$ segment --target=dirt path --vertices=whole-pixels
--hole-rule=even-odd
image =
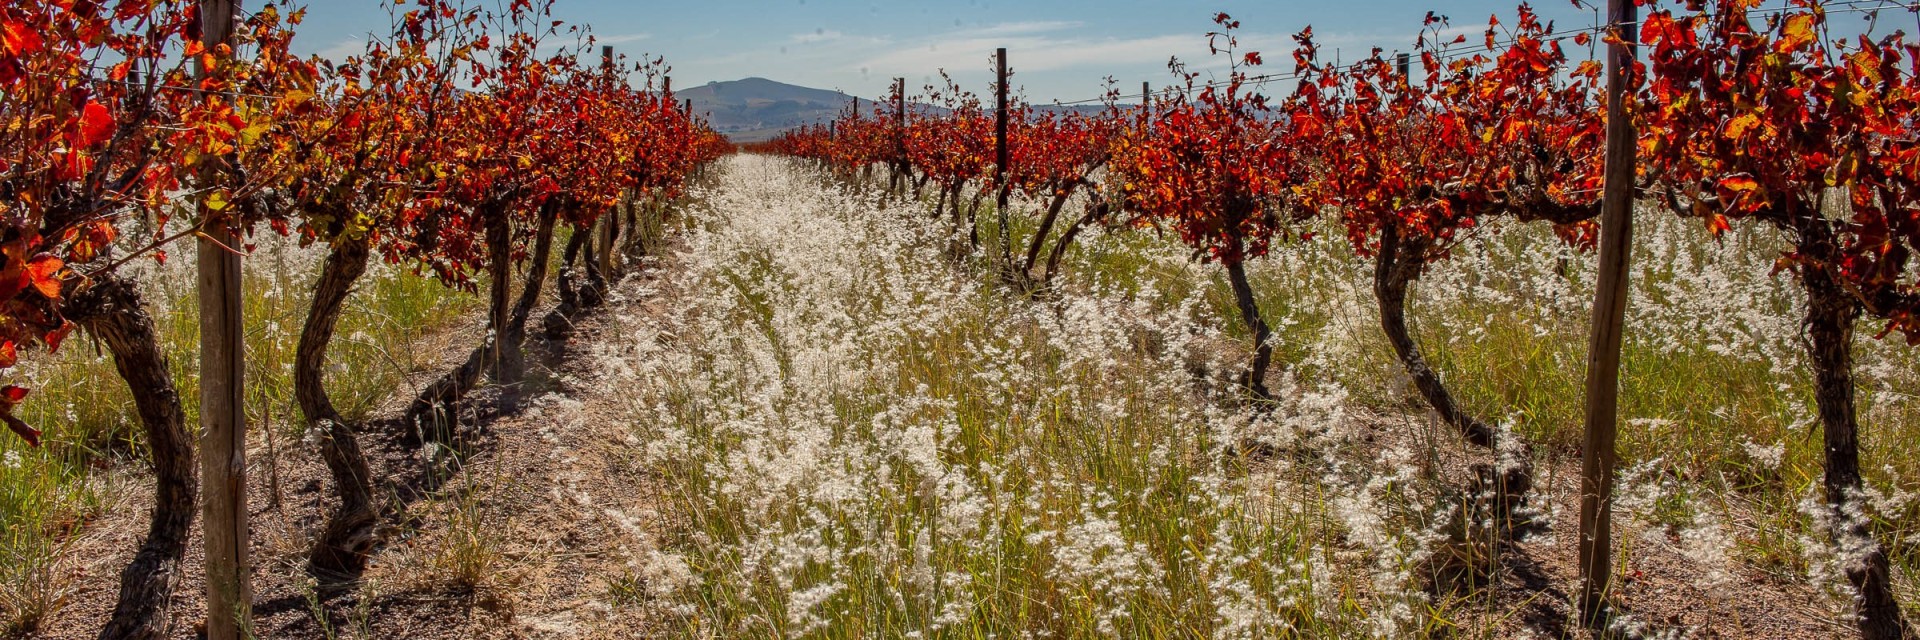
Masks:
[[[396,419],[416,389],[466,356],[477,317],[415,347],[436,355],[437,364],[410,377],[409,384],[379,409],[362,434],[378,481],[404,513],[357,588],[341,594],[319,591],[303,569],[309,537],[323,521],[327,471],[311,446],[255,428],[249,448],[257,638],[521,638],[632,637],[635,627],[614,607],[630,558],[627,548],[639,533],[635,520],[653,515],[644,506],[656,502],[646,478],[606,472],[622,433],[619,389],[601,383],[601,337],[622,314],[645,313],[659,268],[644,265],[617,284],[606,305],[586,313],[565,342],[529,339],[529,388],[516,415],[497,415],[497,390],[483,390],[470,399],[468,419],[477,429],[466,464],[456,467],[429,463],[431,452],[409,445]],[[110,613],[117,593],[118,571],[131,557],[144,530],[152,492],[144,474],[129,467],[108,472],[105,481],[119,486],[113,504],[72,543],[73,587],[65,606],[34,637],[55,640],[93,638]],[[201,547],[197,524],[172,608],[172,638],[194,638],[201,632]],[[273,432],[284,435],[290,416],[274,416]]]

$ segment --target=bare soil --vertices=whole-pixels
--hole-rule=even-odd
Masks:
[[[1580,459],[1577,451],[1535,452],[1532,490],[1527,495],[1526,509],[1541,514],[1530,527],[1493,548],[1496,568],[1487,588],[1432,594],[1436,600],[1451,599],[1470,615],[1455,622],[1466,637],[1562,638],[1661,637],[1802,640],[1852,637],[1851,628],[1833,619],[1826,596],[1813,591],[1803,580],[1796,581],[1733,563],[1731,580],[1714,585],[1709,568],[1683,554],[1679,539],[1663,525],[1643,521],[1617,507],[1612,518],[1616,558],[1629,549],[1611,587],[1620,629],[1632,631],[1612,635],[1590,632],[1578,625],[1573,600],[1578,590],[1577,536],[1579,505]],[[1492,454],[1462,441],[1435,416],[1420,415],[1418,402],[1409,402],[1402,414],[1369,416],[1362,419],[1363,441],[1380,450],[1392,445],[1431,453],[1435,481],[1459,485],[1473,463],[1491,463]]]
[[[635,521],[650,516],[658,499],[647,478],[612,472],[625,430],[621,390],[602,383],[589,353],[620,314],[645,313],[657,269],[641,268],[617,284],[605,305],[578,316],[573,334],[561,342],[540,338],[537,313],[527,346],[529,369],[516,412],[502,414],[500,388],[483,388],[465,401],[460,461],[414,444],[398,419],[419,388],[466,358],[485,319],[476,315],[414,347],[438,365],[416,373],[362,427],[362,444],[392,511],[383,543],[357,584],[320,586],[306,569],[306,554],[331,502],[326,469],[314,448],[286,434],[299,433],[297,414],[256,419],[248,450],[256,638],[607,638],[645,636],[637,607],[614,606],[631,560]],[[130,560],[146,528],[152,491],[144,465],[127,464],[104,471],[112,503],[70,543],[71,589],[63,606],[30,637],[52,640],[94,638],[110,614],[117,595],[119,570]],[[172,606],[171,638],[203,637],[202,544],[196,525]]]

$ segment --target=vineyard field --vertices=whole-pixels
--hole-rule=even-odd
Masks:
[[[1355,48],[1354,18],[1304,4],[1283,32],[1239,20],[1272,11],[1228,0],[1192,38],[1069,35],[1167,14],[1167,6],[1065,20],[942,25],[922,47],[880,32],[767,35],[794,16],[839,16],[856,30],[905,28],[891,7],[854,20],[838,0],[758,11],[706,33],[726,11],[598,12],[611,30],[660,17],[660,32],[595,31],[593,0],[403,0],[379,6],[381,24],[323,48],[320,39],[367,18],[281,0],[12,0],[0,7],[0,503],[0,640],[730,638],[1920,638],[1920,61],[1920,47],[1894,18],[1920,14],[1916,0],[1572,0],[1572,8],[1502,7],[1481,24],[1430,11],[1406,23],[1410,49]],[[1109,73],[1097,98],[1048,100],[1071,70],[1128,70],[1148,48],[1177,50],[1134,95]],[[855,57],[807,72],[858,81],[852,94],[779,83],[752,72]],[[730,69],[746,80],[674,86],[676,62],[699,77]],[[948,65],[989,51],[985,74]]]

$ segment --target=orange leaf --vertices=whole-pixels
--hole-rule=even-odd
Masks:
[[[59,300],[61,291],[61,283],[58,275],[64,266],[64,262],[60,258],[47,253],[42,253],[29,260],[26,271],[31,279],[32,286],[49,299]]]
[[[69,321],[63,321],[63,324],[58,328],[48,333],[44,338],[47,345],[49,353],[56,353],[60,346],[76,327],[77,325]]]
[[[1717,237],[1730,229],[1728,219],[1723,215],[1717,213],[1708,215],[1706,219],[1706,224],[1709,231],[1712,236]]]
[[[1759,118],[1750,112],[1734,118],[1727,123],[1725,136],[1729,139],[1737,140],[1745,136],[1745,134],[1759,125]]]
[[[0,23],[0,49],[13,56],[24,56],[38,51],[42,45],[42,40],[40,34],[21,21],[8,20]]]

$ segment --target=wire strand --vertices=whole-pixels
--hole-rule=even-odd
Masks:
[[[1841,0],[1820,5],[1824,14],[1864,13],[1895,9],[1920,13],[1920,0]],[[1496,40],[1491,47],[1471,47],[1458,51],[1442,51],[1434,54],[1437,61],[1447,61],[1484,53],[1518,43],[1521,38],[1511,38],[1504,40]],[[1531,38],[1548,42],[1561,42],[1582,34],[1593,35],[1601,34],[1614,26],[1610,24],[1548,32]],[[1273,82],[1300,79],[1310,74],[1296,71],[1245,76],[1240,82],[1260,86]],[[1768,18],[1808,10],[1804,7],[1784,6],[1748,11],[1749,18]],[[1330,74],[1350,71],[1374,63],[1372,58],[1351,64],[1322,67],[1316,72]],[[1068,101],[1054,101],[1051,106],[1073,106],[1105,103],[1109,96],[1104,96]],[[1193,89],[1221,88],[1233,84],[1233,79],[1211,81],[1193,86]]]

